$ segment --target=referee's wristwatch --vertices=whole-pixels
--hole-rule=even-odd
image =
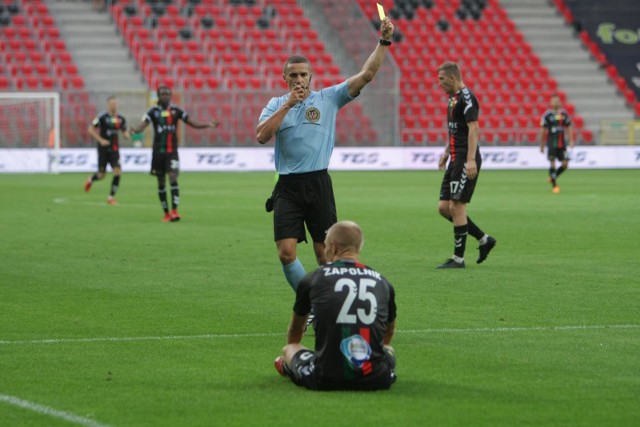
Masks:
[[[380,38],[379,43],[380,45],[385,46],[389,46],[393,43],[392,42],[391,40],[387,40],[382,38]]]

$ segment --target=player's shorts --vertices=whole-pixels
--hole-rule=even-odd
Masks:
[[[317,389],[314,373],[315,369],[315,354],[312,350],[302,349],[293,356],[290,369],[287,373],[293,382],[298,385],[310,389]]]
[[[470,202],[478,180],[482,162],[480,156],[476,156],[476,163],[478,171],[476,178],[472,180],[468,179],[466,172],[466,163],[462,161],[450,162],[443,178],[440,193],[440,200],[452,200],[464,203]]]
[[[113,171],[113,168],[120,167],[120,154],[118,150],[114,151],[109,147],[98,147],[98,170],[105,173],[107,164],[109,164]]]
[[[297,352],[293,357],[290,369],[285,370],[287,374],[295,384],[313,390],[381,390],[390,388],[397,378],[395,374],[396,361],[395,355],[385,347],[384,359],[381,366],[381,369],[377,369],[377,374],[351,381],[336,384],[325,381],[317,375],[315,368],[316,357],[314,352],[307,349],[303,349]]]
[[[557,159],[561,161],[570,160],[569,157],[568,151],[564,148],[557,148],[549,147],[547,153],[549,162],[554,160]]]
[[[179,173],[179,158],[178,153],[179,152],[175,151],[171,153],[153,153],[152,158],[150,175],[160,176],[164,175],[168,173]]]
[[[298,174],[280,175],[272,196],[274,215],[274,237],[276,241],[289,238],[295,238],[300,242],[307,241],[305,229],[305,223],[313,242],[324,242],[327,230],[337,222],[336,207],[331,178],[326,170]]]

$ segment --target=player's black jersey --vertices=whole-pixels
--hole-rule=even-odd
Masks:
[[[479,105],[475,96],[468,88],[464,87],[460,91],[449,97],[447,112],[450,151],[451,161],[466,161],[468,148],[468,139],[469,129],[466,122],[478,121],[479,113]],[[479,150],[479,145],[477,145],[477,150]]]
[[[566,149],[565,136],[565,127],[569,126],[572,122],[570,117],[567,111],[563,109],[557,111],[549,109],[541,116],[541,127],[545,128],[547,133],[546,138],[547,147],[549,148]]]
[[[160,105],[156,105],[149,110],[142,119],[154,125],[154,138],[153,149],[154,153],[172,153],[177,152],[178,144],[178,122],[181,118],[185,122],[188,117],[187,113],[175,105],[170,104],[167,109],[163,109]]]
[[[104,111],[97,115],[92,122],[92,126],[100,128],[100,136],[110,142],[109,147],[104,147],[98,143],[98,148],[107,148],[113,151],[119,151],[119,135],[120,131],[126,131],[127,127],[125,117],[118,113],[113,116],[106,111]]]
[[[295,313],[303,316],[309,313],[312,307],[315,318],[315,375],[319,383],[337,384],[361,380],[375,376],[385,369],[383,365],[383,339],[388,324],[396,318],[395,294],[392,285],[379,273],[364,264],[349,260],[341,260],[323,266],[304,277],[298,285],[296,302],[294,306]]]

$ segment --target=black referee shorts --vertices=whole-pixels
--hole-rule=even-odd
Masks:
[[[273,194],[274,224],[274,241],[291,238],[295,238],[300,242],[307,241],[305,229],[305,224],[314,242],[324,242],[327,230],[337,222],[336,206],[331,179],[327,170],[298,174],[280,175]]]

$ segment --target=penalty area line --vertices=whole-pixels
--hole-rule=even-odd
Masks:
[[[8,395],[0,394],[0,402],[4,402],[8,404],[38,413],[65,420],[72,423],[88,427],[108,427],[108,425],[100,423],[91,419],[67,412],[59,410],[33,402],[18,398],[18,397]]]
[[[255,333],[180,335],[156,336],[121,337],[66,338],[41,339],[37,340],[0,340],[0,345],[43,344],[81,343],[102,342],[124,342],[147,341],[192,340],[199,340],[237,338],[283,337],[285,337],[287,332],[280,332],[276,333]],[[640,328],[640,324],[619,324],[615,325],[575,325],[553,326],[513,327],[483,328],[444,328],[395,330],[399,334],[424,334],[447,333],[490,333],[513,332],[558,331],[587,330],[618,329],[636,329]]]

